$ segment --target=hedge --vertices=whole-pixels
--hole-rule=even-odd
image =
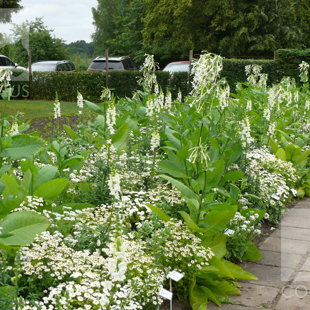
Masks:
[[[278,76],[289,76],[295,78],[298,82],[299,78],[299,73],[300,73],[298,68],[300,63],[304,61],[308,62],[310,65],[310,49],[299,50],[297,49],[280,49],[275,52],[275,59],[276,69]]]
[[[31,99],[37,99],[54,100],[57,91],[61,101],[76,101],[77,91],[82,93],[85,99],[96,102],[98,102],[103,88],[106,84],[106,74],[101,72],[54,72],[50,73],[34,73],[31,88]],[[303,60],[310,63],[310,49],[304,50],[278,50],[275,54],[275,60],[239,59],[224,59],[223,64],[223,70],[221,76],[226,78],[233,91],[237,82],[242,82],[246,81],[245,66],[251,64],[257,64],[263,66],[263,72],[268,74],[270,84],[278,81],[284,76],[292,76],[299,80],[298,75],[299,75],[298,66]],[[121,97],[131,96],[133,92],[139,89],[138,80],[141,76],[141,73],[137,71],[112,71],[108,73],[108,86],[113,91],[116,96]],[[176,73],[170,76],[167,72],[156,72],[159,84],[165,90],[170,90],[175,97],[180,89],[184,95],[189,93],[191,89],[190,76],[186,73]],[[14,82],[15,88],[21,90],[25,85],[21,82]],[[26,93],[24,88],[23,97]]]

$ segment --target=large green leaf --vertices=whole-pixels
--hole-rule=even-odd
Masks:
[[[9,157],[14,160],[18,160],[23,158],[30,159],[32,158],[34,154],[38,152],[43,146],[43,142],[39,138],[30,136],[28,135],[20,135],[16,136],[12,136],[10,146],[6,147],[2,152],[0,156],[5,157]]]
[[[88,108],[95,112],[96,113],[102,115],[104,115],[104,111],[105,110],[101,109],[101,107],[96,104],[93,103],[87,100],[84,100],[84,102]]]
[[[40,168],[37,175],[34,180],[34,189],[35,189],[42,184],[53,179],[58,173],[58,168],[54,166],[46,166],[41,168]]]
[[[21,211],[10,214],[0,221],[0,225],[2,228],[1,234],[9,234],[13,236],[5,238],[0,238],[0,243],[9,246],[25,246],[29,244],[34,240],[35,236],[39,234],[48,228],[49,224],[48,220],[43,216],[33,212],[25,211]]]
[[[174,186],[178,189],[180,190],[180,191],[186,198],[191,199],[198,200],[198,197],[191,189],[181,182],[169,176],[165,175],[159,175],[159,177],[161,177],[165,179]]]
[[[57,197],[65,188],[68,184],[69,182],[67,179],[59,178],[58,179],[54,179],[49,181],[42,184],[35,190],[34,195],[40,197],[41,197],[47,200],[51,200]]]
[[[198,226],[190,216],[189,214],[183,211],[180,211],[180,213],[188,227],[189,228],[193,231],[195,232],[199,232],[203,233],[207,230],[204,228],[202,228]]]
[[[258,248],[257,247],[253,242],[249,242],[249,244],[243,257],[241,258],[244,260],[258,261],[262,259],[262,255]]]
[[[233,170],[228,172],[227,172],[224,177],[224,180],[227,181],[237,181],[243,178],[244,177],[244,173],[242,171],[238,170]]]
[[[203,219],[203,225],[200,225],[206,228],[205,230],[205,234],[214,234],[218,233],[222,231],[227,227],[229,222],[234,216],[237,210],[237,206],[225,204],[219,204],[210,207],[211,211],[206,214]]]
[[[17,197],[19,193],[19,189],[20,187],[17,181],[15,176],[7,174],[4,174],[1,178],[2,183],[6,186],[5,187],[3,191],[3,197],[6,198],[13,196]]]
[[[116,150],[120,150],[124,149],[127,143],[128,137],[128,135],[130,131],[129,123],[127,121],[124,125],[119,128],[113,136],[112,138],[112,142]]]
[[[181,162],[174,161],[170,160],[159,161],[158,166],[159,168],[161,173],[169,174],[171,176],[177,178],[189,178],[189,177],[186,173],[185,167],[183,163]]]
[[[3,198],[5,199],[0,199],[0,219],[4,218],[7,215],[13,210],[19,207],[23,200],[23,198]]]
[[[196,280],[194,278],[190,283],[189,291],[189,295],[190,303],[192,310],[207,310],[208,298],[205,292],[196,284]]]
[[[170,218],[164,211],[157,207],[151,204],[147,203],[146,205],[152,210],[152,212],[156,214],[162,221],[167,222],[171,219]]]

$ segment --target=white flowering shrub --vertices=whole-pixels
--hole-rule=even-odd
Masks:
[[[275,222],[279,221],[281,214],[284,212],[287,202],[289,202],[296,192],[294,186],[298,179],[297,172],[292,163],[290,162],[285,162],[274,155],[269,153],[266,149],[255,149],[246,155],[246,172],[249,178],[250,185],[254,187],[250,189],[261,198],[263,208],[270,214],[270,220]]]

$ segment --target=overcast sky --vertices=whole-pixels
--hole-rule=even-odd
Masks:
[[[54,29],[54,35],[58,38],[65,40],[68,43],[80,40],[84,40],[87,42],[91,42],[91,35],[94,31],[92,12],[92,7],[97,7],[97,0],[22,0],[21,4],[24,8],[18,13],[13,15],[12,22],[18,24],[27,20],[31,21],[38,17],[42,17],[45,24],[50,28]],[[8,25],[0,24],[1,29],[0,30],[9,34],[9,30],[13,27],[9,23]]]

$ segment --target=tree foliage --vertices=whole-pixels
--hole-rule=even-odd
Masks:
[[[66,45],[67,48],[69,53],[75,55],[77,55],[89,57],[93,57],[94,53],[94,44],[92,43],[88,43],[84,40],[78,40],[78,41],[67,44]]]
[[[11,13],[17,9],[21,8],[20,3],[21,0],[0,0],[0,18],[0,22],[5,23],[10,22],[11,20]],[[11,10],[1,10],[2,9],[13,9]]]
[[[15,39],[14,49],[15,59],[18,63],[22,65],[27,66],[28,62],[28,51],[22,43],[22,41],[25,36],[29,36],[29,46],[31,53],[31,58],[32,62],[40,61],[45,60],[60,60],[68,58],[68,53],[65,47],[63,40],[55,37],[52,34],[53,30],[46,27],[43,22],[41,18],[38,18],[34,21],[28,21],[19,25],[14,25],[13,31],[13,35]],[[25,35],[25,31],[27,32]]]
[[[138,59],[146,52],[157,54],[162,62],[167,62],[173,59],[187,58],[190,49],[199,52],[206,50],[229,57],[236,56],[254,56],[271,57],[276,49],[283,48],[303,48],[310,45],[310,4],[309,0],[210,0],[117,0],[113,1],[103,0],[98,0],[98,6],[94,11],[94,22],[96,29],[94,36],[95,49],[97,54],[103,54],[106,48],[110,49],[110,54],[127,54]]]

